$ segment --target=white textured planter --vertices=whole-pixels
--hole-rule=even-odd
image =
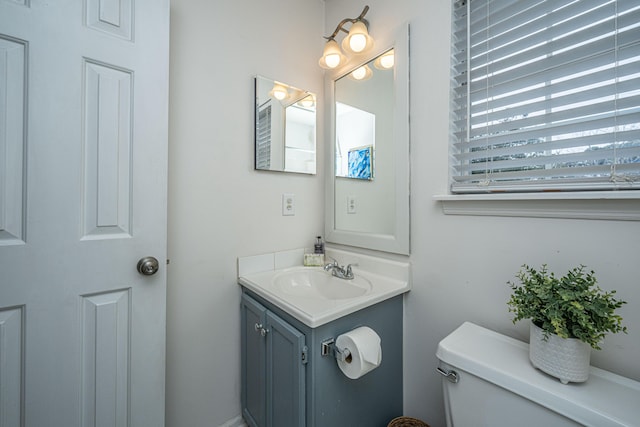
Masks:
[[[530,360],[534,367],[550,375],[559,379],[564,384],[571,382],[583,382],[588,379],[590,367],[590,359],[591,349],[590,345],[574,338],[562,338],[554,334],[549,334],[548,339],[544,341],[544,331],[539,327],[531,322],[530,331],[530,341],[529,354]]]

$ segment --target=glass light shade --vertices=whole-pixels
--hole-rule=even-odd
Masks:
[[[312,95],[309,95],[298,102],[299,105],[303,107],[308,108],[312,107],[315,105],[315,101]]]
[[[275,84],[273,88],[270,92],[270,95],[277,99],[278,100],[283,100],[288,97],[289,94],[287,88],[282,85],[278,84]]]
[[[332,69],[337,67],[344,62],[345,58],[340,49],[339,45],[334,39],[330,39],[325,45],[324,49],[323,54],[319,61],[319,65],[323,68],[328,69]]]
[[[359,67],[349,74],[349,77],[355,80],[360,81],[369,80],[367,79],[371,78],[373,73],[371,69],[368,65],[364,65],[364,66]]]
[[[358,21],[352,25],[348,34],[342,41],[342,48],[345,52],[358,54],[359,53],[364,53],[370,50],[373,46],[373,38],[369,36],[367,28],[364,22]]]
[[[377,58],[374,62],[374,66],[378,69],[383,70],[387,70],[393,68],[395,61],[394,54],[394,50],[390,50],[389,52],[385,53]]]

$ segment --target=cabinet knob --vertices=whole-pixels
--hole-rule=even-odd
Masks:
[[[265,337],[266,335],[269,331],[268,329],[265,329],[261,323],[255,323],[254,328],[255,331],[260,333],[262,337]]]

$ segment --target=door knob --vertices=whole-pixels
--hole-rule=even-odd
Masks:
[[[159,268],[159,264],[158,260],[154,257],[145,257],[140,259],[137,265],[137,270],[140,274],[148,276],[155,274]]]

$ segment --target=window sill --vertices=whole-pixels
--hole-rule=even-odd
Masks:
[[[439,195],[433,196],[433,200],[441,202],[444,214],[452,215],[522,217],[581,219],[635,221],[640,221],[640,191],[593,191],[589,192],[517,193],[453,195]]]

